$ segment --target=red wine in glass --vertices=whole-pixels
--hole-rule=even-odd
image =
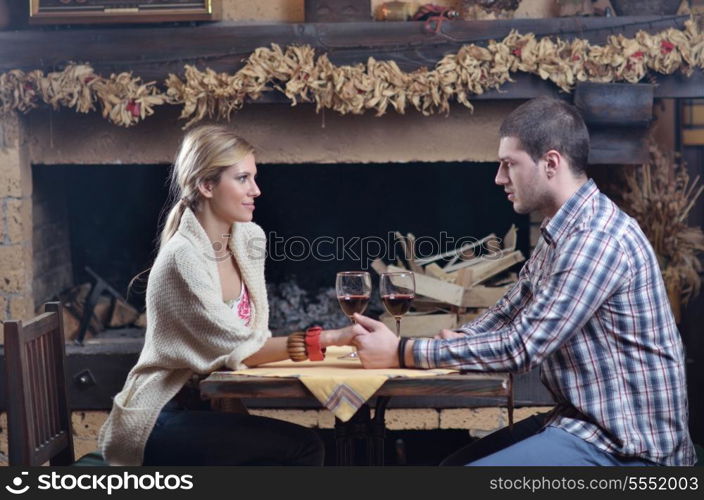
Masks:
[[[414,299],[414,294],[402,294],[391,294],[383,295],[382,298],[384,305],[389,314],[395,317],[400,317],[406,314],[409,310]]]
[[[341,308],[345,315],[352,321],[354,312],[361,314],[366,310],[371,294],[371,275],[367,272],[351,272],[338,272],[336,278],[336,294]],[[342,358],[356,358],[357,354],[354,352]]]
[[[362,314],[366,309],[370,299],[369,295],[345,295],[343,296],[338,296],[338,301],[343,312],[350,318],[352,318],[354,313]]]
[[[401,317],[408,312],[415,297],[415,281],[413,272],[398,272],[382,273],[380,280],[380,290],[382,301],[388,313],[395,318],[396,324],[396,333],[400,338],[400,327]]]

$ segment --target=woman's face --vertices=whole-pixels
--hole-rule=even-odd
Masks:
[[[261,193],[255,181],[257,171],[254,156],[250,153],[242,161],[224,170],[218,184],[211,187],[209,200],[212,211],[218,216],[229,223],[240,222],[248,222],[252,221],[255,205],[254,201]]]

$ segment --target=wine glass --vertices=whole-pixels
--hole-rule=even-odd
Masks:
[[[415,297],[415,281],[413,272],[405,271],[407,272],[390,272],[381,274],[380,283],[380,292],[382,301],[388,313],[395,318],[396,324],[396,334],[400,338],[400,327],[401,317],[408,312]]]
[[[361,314],[365,311],[370,299],[372,287],[370,274],[367,272],[346,271],[337,273],[336,280],[336,293],[338,301],[342,310],[349,319],[354,322],[353,315],[355,312]],[[341,358],[357,358],[357,353],[353,352]]]

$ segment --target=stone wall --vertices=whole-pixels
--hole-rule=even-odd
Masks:
[[[7,319],[24,319],[32,316],[34,312],[34,302],[32,292],[33,267],[32,262],[32,187],[31,170],[23,120],[15,114],[0,116],[0,300],[0,322]]]

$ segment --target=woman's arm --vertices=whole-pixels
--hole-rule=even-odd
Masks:
[[[251,368],[261,364],[289,359],[287,348],[287,336],[269,338],[259,350],[247,358],[243,359],[244,364]],[[344,328],[335,330],[325,330],[321,332],[320,339],[321,347],[351,345],[351,341],[356,333],[353,330],[353,326],[349,326]]]

